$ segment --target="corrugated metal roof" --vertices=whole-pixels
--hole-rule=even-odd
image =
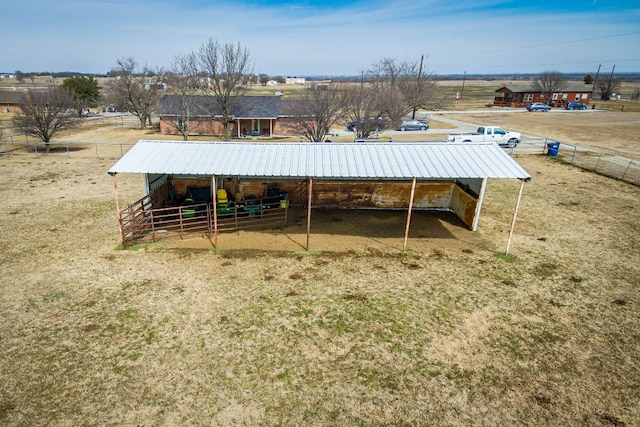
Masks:
[[[413,179],[500,178],[530,179],[530,175],[496,143],[396,143],[335,143],[209,142],[140,140],[115,164],[109,169],[108,173],[152,173],[156,174],[261,177],[331,179],[385,179],[398,180]]]

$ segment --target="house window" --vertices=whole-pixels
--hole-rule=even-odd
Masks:
[[[525,94],[524,99],[525,102],[531,102],[533,99],[533,94]]]
[[[557,101],[558,97],[558,93],[554,93],[552,97],[552,99],[553,101]]]
[[[582,99],[584,100],[588,99],[588,93],[583,93],[582,95]]]
[[[580,94],[578,93],[576,93],[575,97],[575,101],[579,101],[580,97]]]
[[[568,99],[568,94],[566,93],[565,92],[562,96],[562,100],[565,101]]]
[[[542,92],[540,95],[540,99],[542,100],[545,99],[545,96]]]

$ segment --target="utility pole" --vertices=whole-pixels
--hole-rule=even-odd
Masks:
[[[592,97],[595,90],[597,81],[601,67],[601,64],[599,64],[598,70],[596,74],[596,76],[594,80],[592,91]]]
[[[611,83],[613,78],[615,67],[615,63],[612,68],[612,69],[609,80],[609,86],[611,86]]]
[[[615,67],[615,63],[612,68],[612,69],[607,86],[607,94],[608,92],[607,98],[610,99],[612,94],[612,83]]]
[[[419,69],[417,79],[417,90],[421,92],[421,78],[423,70],[424,55],[421,55],[421,57]],[[412,113],[412,120],[413,118],[415,121],[416,109],[414,106]]]

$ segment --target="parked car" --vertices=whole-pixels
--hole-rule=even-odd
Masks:
[[[429,124],[416,120],[404,120],[397,129],[401,131],[412,130],[425,130],[429,129]]]
[[[377,117],[371,117],[369,118],[360,118],[359,122],[357,121],[351,121],[347,122],[346,127],[347,130],[353,132],[357,132],[358,128],[365,129],[372,129],[376,131],[376,132],[380,129],[384,129],[384,121],[381,117],[375,118]]]
[[[552,107],[543,103],[539,102],[535,102],[527,106],[527,110],[531,112],[540,111],[546,112],[550,111]]]
[[[565,107],[566,110],[586,110],[587,108],[587,106],[585,104],[577,102],[569,102]]]

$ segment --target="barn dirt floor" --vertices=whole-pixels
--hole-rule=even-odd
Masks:
[[[407,210],[385,211],[337,209],[312,209],[311,224],[309,238],[309,251],[327,251],[338,252],[363,249],[371,252],[402,251],[405,245],[404,236],[407,218]],[[290,208],[288,223],[255,230],[244,230],[233,232],[222,232],[218,234],[217,245],[220,249],[270,251],[274,250],[293,251],[304,251],[307,246],[307,211],[302,208]],[[414,211],[411,216],[409,233],[406,248],[415,251],[427,251],[440,245],[469,245],[474,239],[474,235],[454,214],[447,212]],[[210,249],[214,247],[214,237],[199,233],[195,233],[191,235],[160,242],[163,247],[172,248]]]

